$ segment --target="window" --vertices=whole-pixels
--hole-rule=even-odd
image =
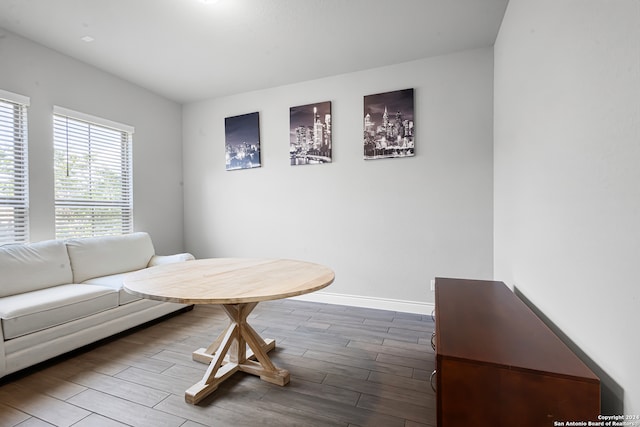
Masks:
[[[29,104],[29,98],[16,94],[0,90],[0,244],[13,243],[23,243],[29,241],[28,212],[28,175],[27,152],[27,108]]]
[[[132,174],[132,127],[54,106],[54,162],[55,184],[55,230],[56,238],[85,237],[129,233],[133,231]]]

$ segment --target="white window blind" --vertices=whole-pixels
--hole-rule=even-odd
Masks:
[[[58,107],[54,107],[54,159],[55,181],[55,220],[56,238],[85,237],[131,233],[133,230],[132,169],[132,140],[133,128],[106,120]]]
[[[28,201],[27,125],[27,108],[29,104],[29,98],[16,94],[0,90],[0,244],[15,243],[23,243],[29,241],[29,229],[28,220],[29,216]]]

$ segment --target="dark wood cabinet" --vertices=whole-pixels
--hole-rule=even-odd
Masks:
[[[502,426],[535,427],[554,426],[554,422],[583,421],[596,421],[600,411],[600,380],[525,304],[503,282],[437,278],[435,284],[435,336],[433,342],[436,353],[436,370],[433,378],[437,396],[437,427],[480,426]]]

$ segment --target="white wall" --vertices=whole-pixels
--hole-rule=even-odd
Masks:
[[[636,0],[534,0],[511,0],[495,45],[495,277],[516,287],[614,381],[624,390],[624,413],[640,414],[639,326],[640,296],[640,1]],[[608,401],[602,407],[616,407],[615,402]],[[616,398],[607,392],[607,399]]]
[[[324,300],[431,313],[433,298],[428,281],[435,276],[492,278],[492,154],[492,48],[486,48],[297,84],[194,103],[183,107],[185,183],[185,232],[187,248],[199,257],[247,256],[296,258],[323,263],[336,270],[336,282],[324,291]],[[363,161],[363,95],[409,88],[415,88],[416,157]],[[289,107],[324,101],[332,101],[333,164],[289,166]],[[262,156],[262,168],[226,172],[224,153],[224,118],[256,111],[260,113]]]
[[[31,103],[28,114],[29,128],[30,208],[30,232],[31,242],[54,238],[54,211],[52,117],[53,104],[134,126],[135,132],[133,140],[134,162],[134,229],[151,233],[157,253],[168,253],[183,250],[183,222],[181,128],[181,106],[106,73],[27,40],[0,28],[0,89],[30,97]]]

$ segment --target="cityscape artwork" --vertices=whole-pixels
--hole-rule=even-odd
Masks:
[[[257,112],[237,116],[225,118],[225,146],[226,170],[234,170],[260,167],[260,142],[259,113]]]
[[[374,159],[415,156],[414,136],[415,132],[414,119],[414,89],[409,89],[364,96],[364,159]]]
[[[331,101],[299,106],[290,108],[290,165],[296,165],[330,163],[332,159],[331,114]]]

